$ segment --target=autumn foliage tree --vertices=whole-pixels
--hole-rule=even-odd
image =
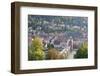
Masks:
[[[64,58],[63,54],[60,54],[59,50],[55,49],[56,48],[52,48],[48,50],[47,58],[48,57],[47,59],[64,59]]]
[[[45,52],[43,50],[43,45],[42,40],[38,37],[34,37],[36,38],[33,38],[31,46],[29,49],[29,53],[28,57],[29,55],[29,60],[41,60],[45,59]]]

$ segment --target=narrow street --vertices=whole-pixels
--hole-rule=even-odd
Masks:
[[[69,56],[68,54],[68,59],[74,59],[74,55],[76,54],[76,50],[72,50],[74,51],[70,52]]]

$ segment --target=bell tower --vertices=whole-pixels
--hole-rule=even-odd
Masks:
[[[67,42],[67,47],[70,47],[70,51],[74,50],[73,49],[73,39],[71,35]]]

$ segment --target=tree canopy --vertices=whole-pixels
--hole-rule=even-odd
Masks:
[[[77,51],[76,55],[73,57],[78,58],[87,58],[88,56],[88,45],[85,41]]]
[[[43,47],[42,40],[38,37],[34,37],[36,38],[33,38],[32,44],[30,48],[29,49],[29,60],[43,60],[45,57],[45,52],[43,51]]]

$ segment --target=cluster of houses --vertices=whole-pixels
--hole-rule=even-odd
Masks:
[[[50,44],[54,45],[54,48],[56,48],[61,51],[65,51],[67,48],[67,52],[68,50],[71,51],[74,49],[78,49],[80,45],[83,41],[87,41],[87,32],[88,31],[84,32],[85,31],[86,27],[82,28],[81,28],[78,26],[74,26],[73,29],[81,29],[83,32],[82,31],[83,37],[84,38],[79,38],[77,37],[76,39],[71,36],[70,37],[65,35],[67,34],[63,32],[57,33],[58,32],[54,33],[45,33],[42,29],[41,31],[41,27],[39,27],[35,30],[32,29],[32,27],[29,27],[28,30],[28,46],[30,46],[31,45],[33,36],[40,36],[41,40],[42,38],[43,43],[45,43],[44,48],[47,48],[47,45]],[[68,27],[66,28],[69,28],[69,24]],[[62,27],[64,27],[63,25]]]

